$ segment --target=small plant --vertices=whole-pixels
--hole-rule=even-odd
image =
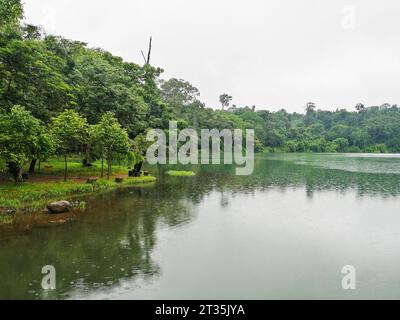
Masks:
[[[190,171],[178,171],[170,170],[172,171],[167,171],[165,174],[169,176],[176,177],[192,177],[196,175],[194,172]]]

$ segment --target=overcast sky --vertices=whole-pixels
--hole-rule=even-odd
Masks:
[[[86,42],[93,47],[100,47],[129,61],[143,64],[140,50],[146,51],[150,34],[154,39],[152,64],[165,70],[163,78],[177,77],[187,80],[200,89],[202,99],[208,106],[217,108],[220,93],[230,93],[234,98],[233,103],[242,106],[246,105],[275,110],[285,108],[290,111],[303,112],[306,102],[313,101],[322,109],[353,108],[358,101],[368,105],[380,105],[384,103],[400,103],[400,2],[396,0],[325,0],[241,0],[112,0],[24,0],[26,21],[43,27],[51,33]]]

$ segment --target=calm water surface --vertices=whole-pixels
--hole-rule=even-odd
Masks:
[[[24,234],[0,230],[0,298],[37,299],[288,299],[319,299],[400,298],[400,157],[395,155],[329,155],[280,154],[257,156],[255,173],[248,177],[237,177],[233,167],[215,166],[193,167],[199,174],[193,178],[166,178],[162,174],[163,169],[152,168],[159,177],[158,182],[149,186],[126,189],[87,198],[87,208],[79,222],[56,227],[37,229]],[[41,291],[41,270],[44,265],[55,265],[57,273],[57,290],[50,292]],[[354,265],[357,270],[357,290],[349,292],[341,289],[341,268],[346,265]]]

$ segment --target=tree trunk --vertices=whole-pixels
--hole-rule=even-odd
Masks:
[[[37,159],[32,159],[30,165],[29,170],[29,174],[33,175],[35,173],[35,169],[37,161]]]
[[[147,65],[151,65],[150,64],[152,49],[152,37],[150,37],[149,47],[147,61]]]
[[[91,164],[91,145],[90,143],[85,145],[85,154],[84,165],[87,166]]]
[[[64,177],[64,182],[68,181],[67,180],[67,172],[68,168],[67,161],[67,155],[64,155],[65,164]]]
[[[15,183],[19,183],[23,182],[22,173],[22,169],[19,165],[18,163],[12,162],[8,162],[7,165],[9,173],[11,174],[15,182]]]
[[[101,174],[101,178],[104,178],[104,156],[102,153],[102,161]]]
[[[7,89],[7,93],[9,93],[11,89],[11,85],[13,80],[13,76],[10,76],[8,83]]]
[[[107,177],[109,181],[110,179],[110,178],[112,171],[111,173],[112,169],[111,171],[112,167],[112,160],[111,155],[108,155],[107,159],[108,165],[108,170]]]

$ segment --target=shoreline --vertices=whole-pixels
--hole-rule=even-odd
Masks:
[[[65,222],[70,221],[69,217],[74,217],[76,213],[84,208],[85,203],[77,201],[73,204],[73,209],[70,213],[58,215],[54,215],[47,213],[46,206],[50,203],[55,201],[68,200],[72,201],[76,198],[81,196],[97,194],[104,192],[110,192],[119,188],[144,185],[153,183],[158,179],[152,176],[128,177],[127,176],[113,176],[112,180],[100,179],[93,183],[84,182],[81,180],[70,180],[66,182],[57,181],[29,182],[18,184],[11,183],[0,185],[0,226],[13,224],[20,216],[33,216],[39,215],[53,219],[47,219],[54,222],[60,219]],[[115,178],[124,178],[121,183],[116,183]]]

